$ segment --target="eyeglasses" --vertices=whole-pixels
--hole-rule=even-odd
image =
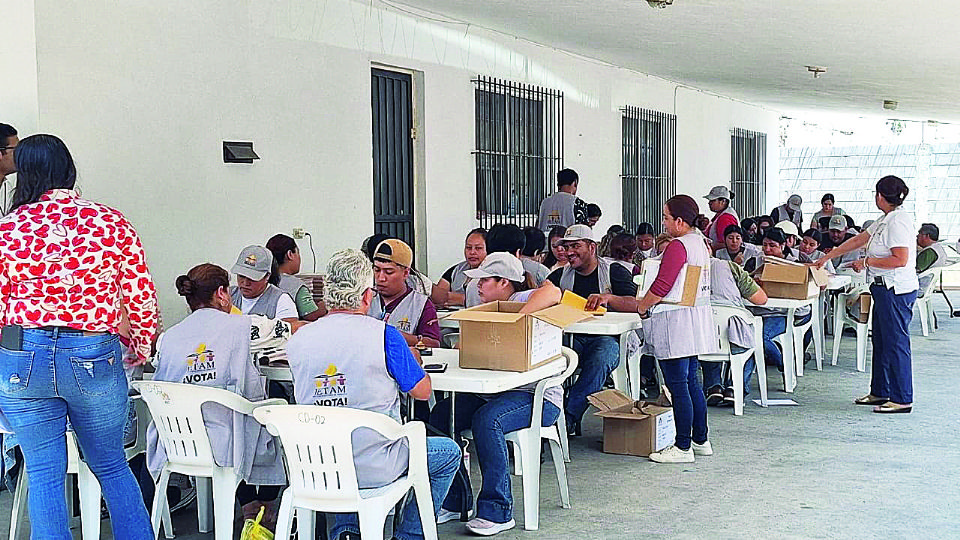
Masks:
[[[17,147],[15,146],[2,146],[4,147],[0,147],[0,152],[5,152],[9,150],[13,150]]]

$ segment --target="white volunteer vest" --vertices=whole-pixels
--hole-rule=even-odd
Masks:
[[[714,243],[723,243],[724,235],[723,237],[724,231],[717,230],[717,222],[720,216],[726,214],[733,216],[739,225],[740,220],[737,214],[733,208],[729,207],[715,216],[711,221],[706,232],[706,236]]]
[[[425,306],[428,300],[427,296],[415,291],[411,290],[389,314],[384,311],[385,306],[381,296],[376,296],[368,309],[368,315],[383,321],[403,332],[413,335],[418,326]]]
[[[687,254],[686,264],[701,267],[700,278],[697,291],[696,306],[691,307],[675,306],[656,306],[651,311],[650,319],[644,323],[644,335],[652,353],[657,359],[663,360],[688,357],[717,352],[719,348],[717,332],[710,304],[710,258],[702,235],[694,231],[674,240],[682,242]],[[681,285],[678,278],[671,292]]]
[[[250,354],[251,322],[249,316],[228,314],[212,308],[204,308],[194,312],[164,333],[158,344],[157,367],[154,380],[198,385],[198,394],[202,394],[204,386],[226,389],[238,394],[251,401],[258,401],[266,398],[264,382]],[[244,480],[252,484],[283,485],[286,479],[279,444],[253,417],[237,413],[216,404],[204,406],[203,417],[217,465],[233,466]],[[163,448],[159,443],[155,426],[151,422],[147,435],[147,463],[152,475],[156,478],[167,459]]]
[[[604,294],[612,292],[610,273],[610,264],[607,260],[598,257],[598,266],[597,270],[598,274],[598,282],[600,290],[596,292]],[[560,288],[565,291],[573,291],[575,281],[576,271],[568,265],[563,267],[560,282]]]

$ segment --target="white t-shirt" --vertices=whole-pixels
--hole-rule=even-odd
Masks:
[[[872,282],[875,277],[883,277],[887,288],[893,288],[895,294],[905,294],[916,290],[920,287],[915,269],[916,265],[916,232],[912,217],[903,210],[898,208],[885,215],[872,224],[867,230],[870,235],[866,248],[866,256],[872,258],[885,258],[891,256],[891,248],[898,247],[906,247],[908,251],[908,259],[905,266],[894,269],[867,267],[867,281]]]
[[[289,318],[298,319],[299,315],[295,303],[289,294],[282,294],[277,303],[275,318],[281,319]],[[257,302],[260,296],[250,299],[241,296],[241,305],[239,306],[243,314],[247,315]]]

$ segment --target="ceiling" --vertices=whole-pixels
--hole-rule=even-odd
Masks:
[[[402,0],[403,4],[652,75],[776,109],[787,114],[802,111],[836,112],[919,120],[960,121],[960,2],[891,0],[678,0],[665,9],[651,9],[645,0]],[[829,70],[816,80],[806,71],[805,65],[825,66]],[[898,111],[885,111],[881,106],[884,99],[899,101]]]

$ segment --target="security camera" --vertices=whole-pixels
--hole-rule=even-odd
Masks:
[[[665,8],[673,3],[673,0],[647,0],[648,5],[652,8],[659,9]]]

